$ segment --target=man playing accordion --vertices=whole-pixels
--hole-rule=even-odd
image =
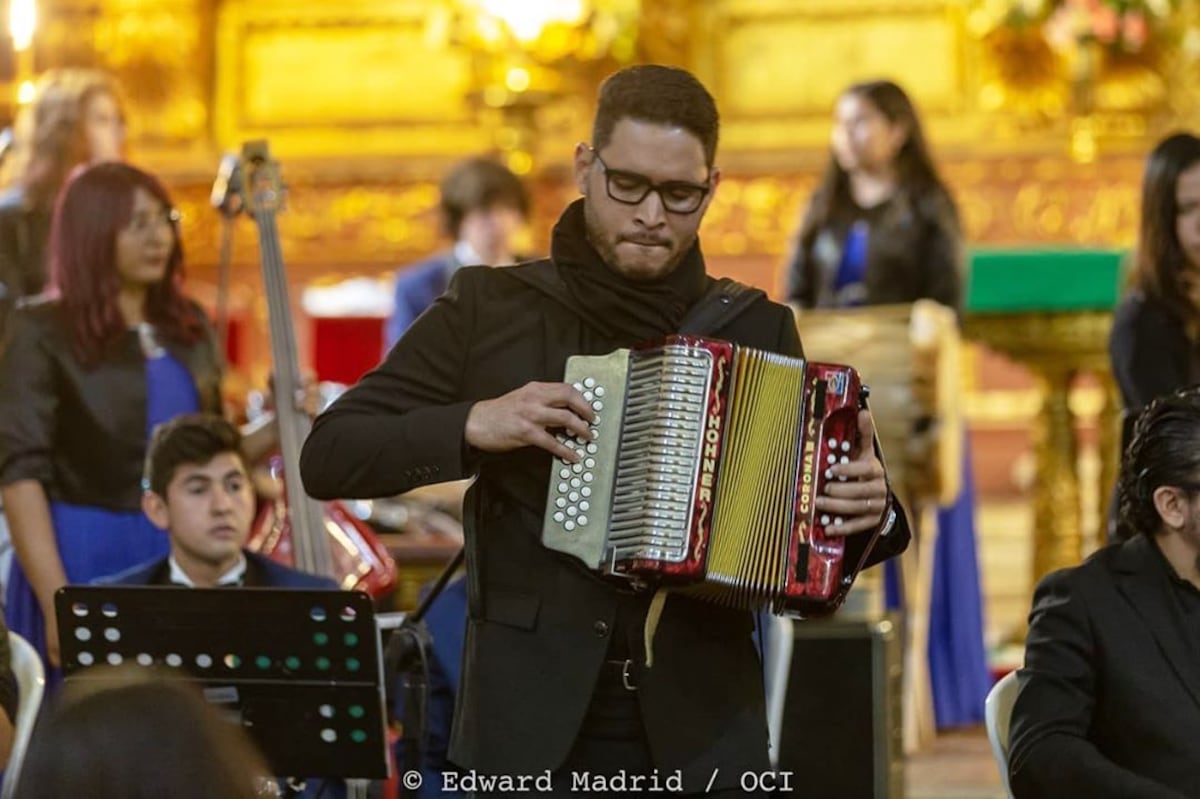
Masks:
[[[697,230],[720,181],[715,159],[719,118],[712,97],[692,75],[675,67],[637,66],[615,73],[601,87],[591,142],[576,146],[573,167],[582,198],[569,205],[553,230],[550,259],[501,270],[463,268],[435,305],[419,318],[379,366],[317,419],[300,464],[306,489],[317,498],[390,496],[426,483],[476,476],[464,509],[469,595],[464,663],[448,759],[480,780],[472,785],[480,793],[521,787],[521,778],[547,777],[524,786],[557,796],[621,784],[624,793],[656,789],[741,795],[740,775],[769,769],[762,672],[752,636],[752,612],[672,594],[655,611],[652,665],[647,665],[647,620],[655,592],[596,573],[575,558],[542,546],[541,535],[551,465],[583,459],[565,440],[585,440],[599,411],[562,376],[572,355],[601,355],[675,333],[712,287],[698,243]],[[816,508],[841,520],[834,535],[877,537],[868,564],[902,552],[909,539],[907,523],[889,492],[883,465],[871,446],[874,423],[864,410],[857,421],[860,442],[845,463],[837,463]],[[803,354],[790,310],[758,293],[742,312],[703,332],[706,336],[796,358]]]

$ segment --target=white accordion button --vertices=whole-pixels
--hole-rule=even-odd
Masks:
[[[577,391],[582,392],[586,389],[583,384],[579,382],[574,382],[573,386]]]
[[[592,469],[596,467],[596,462],[594,458],[588,457],[583,461],[583,465],[588,469]]]
[[[590,508],[590,503],[586,500],[581,500],[578,505],[580,512],[587,512]],[[582,520],[581,518],[581,523],[583,523]]]
[[[570,468],[568,467],[560,470],[559,475],[561,478],[566,479],[570,477],[571,473]]]
[[[592,407],[594,411],[598,412],[603,410],[604,406],[603,402],[599,400],[594,400],[592,403]]]
[[[579,492],[575,491],[571,491],[568,496],[568,499],[573,503],[578,501],[580,497],[579,496]]]
[[[586,446],[586,450],[588,454],[596,454],[598,451],[598,446],[593,442],[589,442]]]
[[[582,482],[579,477],[573,477],[570,482],[570,486],[577,489],[582,486]]]
[[[836,449],[838,445],[838,439],[830,438],[827,443],[829,448]]]
[[[583,391],[583,395],[586,401],[592,402],[594,398],[593,392],[589,391]]]
[[[602,397],[606,394],[604,386],[597,386],[594,393],[598,397]]]
[[[843,455],[840,459],[841,463],[845,464],[850,462],[850,460],[848,456]]]
[[[822,525],[829,525],[830,521],[830,517],[827,515],[822,515],[820,519]],[[556,514],[556,518],[560,514]]]
[[[582,475],[583,481],[589,483],[593,481],[593,475],[591,472],[587,472]]]
[[[565,514],[561,512],[556,512],[553,516],[554,521],[561,523],[566,519]]]
[[[555,501],[555,506],[561,509],[567,507],[567,500],[562,497],[558,497]]]
[[[585,486],[581,488],[580,492],[583,497],[591,497],[592,491],[590,487]]]
[[[568,483],[564,482],[560,482],[557,486],[557,491],[560,493],[567,493],[569,489]]]
[[[831,453],[827,457],[827,461],[830,465],[837,463],[837,456]]]
[[[843,524],[843,520],[842,517],[835,517],[834,520],[834,524],[835,526],[839,526]]]
[[[851,450],[851,445],[848,440],[841,442],[841,447],[842,451],[847,452]]]
[[[564,529],[568,531],[572,531],[575,529],[576,525],[574,521],[568,519],[564,524]]]
[[[577,517],[576,523],[581,527],[586,526],[588,522],[588,518],[584,514]]]
[[[570,517],[574,517],[578,514],[578,510],[575,506],[571,506],[566,509],[566,514]]]
[[[596,387],[596,379],[589,377],[585,378],[583,382],[585,387],[590,389]]]
[[[827,469],[824,474],[825,477],[828,481],[828,479],[832,479],[834,475],[833,474],[832,470],[828,469]]]

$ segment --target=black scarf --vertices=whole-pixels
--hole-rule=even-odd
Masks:
[[[580,199],[569,205],[552,231],[551,257],[568,289],[578,303],[595,311],[597,315],[632,343],[654,339],[677,331],[687,312],[703,295],[707,282],[703,257],[697,240],[674,270],[660,279],[636,282],[626,279],[606,264],[587,238],[584,211],[584,200]]]

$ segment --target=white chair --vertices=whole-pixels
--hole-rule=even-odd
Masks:
[[[777,767],[788,684],[791,670],[794,641],[793,620],[781,616],[767,615],[762,630],[764,636],[765,662],[765,689],[768,718],[769,756],[772,766]]]
[[[45,689],[45,675],[42,662],[36,650],[26,640],[16,633],[9,631],[9,644],[11,655],[11,667],[17,682],[19,693],[13,745],[0,792],[0,799],[11,799],[15,793],[24,756],[27,750],[32,732],[37,720]]]
[[[1006,794],[1011,798],[1012,794],[1009,784],[1008,769],[1009,729],[1012,710],[1019,689],[1018,674],[1014,671],[1008,673],[995,684],[989,692],[985,701],[985,725],[993,753],[999,769]]]

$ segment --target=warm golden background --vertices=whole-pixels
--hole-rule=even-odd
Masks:
[[[6,114],[12,117],[22,82],[56,66],[100,66],[116,74],[127,96],[133,161],[162,174],[181,207],[191,278],[202,289],[215,283],[220,221],[207,200],[219,156],[251,138],[269,138],[291,192],[279,225],[294,288],[356,276],[379,277],[442,246],[436,221],[437,181],[450,163],[484,150],[500,154],[530,181],[536,198],[528,248],[544,252],[550,225],[573,192],[566,173],[574,143],[587,138],[594,89],[604,75],[626,62],[653,61],[687,66],[712,88],[724,115],[719,163],[726,175],[702,234],[713,269],[774,290],[798,213],[826,157],[832,103],[846,83],[885,76],[901,82],[918,101],[942,170],[958,199],[971,245],[1058,244],[1123,248],[1133,242],[1142,159],[1160,134],[1195,124],[1200,104],[1200,7],[1192,0],[1146,0],[1145,26],[1122,31],[1139,45],[1126,53],[1074,35],[1071,20],[1051,19],[1052,0],[394,0],[38,0],[32,45],[1,64]],[[970,347],[962,377],[982,499],[980,552],[991,642],[1007,637],[1027,612],[1033,457],[1029,430],[1041,398],[1037,384],[1015,363],[978,345]],[[235,305],[257,331],[241,342],[248,381],[259,382],[268,367],[254,230],[241,219],[234,240]],[[1101,390],[1085,381],[1069,396],[1081,430],[1090,430]],[[1079,465],[1085,474],[1098,468],[1095,447],[1083,447]],[[1084,512],[1083,524],[1094,535],[1097,518]],[[8,0],[15,10],[30,0]]]

